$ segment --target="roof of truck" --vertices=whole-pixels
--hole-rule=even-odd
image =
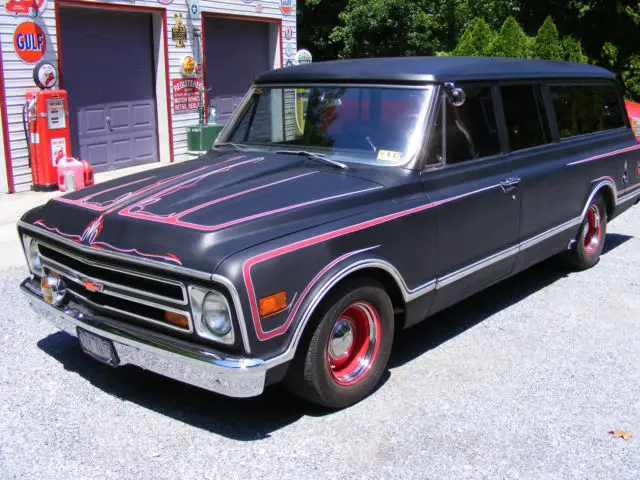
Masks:
[[[614,74],[603,68],[587,64],[541,60],[492,57],[464,57],[448,56],[446,57],[416,57],[370,58],[319,62],[272,70],[263,73],[257,76],[255,83],[333,82],[376,83],[398,82],[407,83],[422,83],[452,81],[543,78],[584,78],[615,79]]]

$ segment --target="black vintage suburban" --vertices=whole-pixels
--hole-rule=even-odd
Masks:
[[[200,158],[97,185],[59,197],[26,213],[17,225],[31,273],[21,286],[33,305],[61,329],[78,337],[84,352],[113,366],[131,364],[225,395],[243,397],[259,395],[267,385],[282,381],[303,398],[331,407],[344,407],[362,399],[376,386],[385,370],[395,333],[552,255],[562,255],[578,270],[595,266],[602,250],[608,222],[640,200],[640,146],[631,130],[619,88],[612,74],[595,66],[530,60],[440,57],[350,60],[311,64],[267,72],[259,76],[210,151]]]

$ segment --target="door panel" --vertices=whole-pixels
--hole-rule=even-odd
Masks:
[[[500,183],[513,176],[509,161],[502,157],[477,161],[423,173],[423,185],[432,202],[444,202],[436,208],[437,220],[437,254],[438,288],[432,312],[440,310],[511,274],[517,255],[520,208],[520,195],[516,189],[506,194]]]
[[[265,22],[209,17],[205,17],[204,23],[205,40],[206,81],[211,90],[208,94],[210,105],[215,106],[217,111],[218,123],[225,123],[238,106],[257,75],[272,68],[272,53],[269,49],[270,41],[270,23]]]
[[[60,24],[64,85],[69,94],[72,154],[87,160],[93,165],[96,172],[144,163],[158,161],[155,92],[155,74],[151,14],[135,12],[119,12],[106,9],[83,8],[63,6],[60,10]]]

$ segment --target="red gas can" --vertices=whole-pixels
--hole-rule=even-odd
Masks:
[[[84,185],[85,187],[89,186],[94,185],[94,178],[93,169],[91,165],[85,160],[82,160],[83,165],[84,181]]]

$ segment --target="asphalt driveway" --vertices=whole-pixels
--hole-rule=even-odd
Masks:
[[[640,207],[636,207],[612,223],[601,263],[587,272],[565,274],[549,261],[494,287],[400,335],[383,385],[370,398],[344,411],[329,413],[299,401],[278,387],[270,388],[262,397],[245,400],[226,399],[131,367],[112,369],[84,356],[76,342],[32,314],[17,287],[27,268],[0,266],[0,478],[74,479],[79,478],[279,478],[418,478],[543,478],[636,479],[640,477]],[[635,434],[628,442],[607,432],[619,428]]]

